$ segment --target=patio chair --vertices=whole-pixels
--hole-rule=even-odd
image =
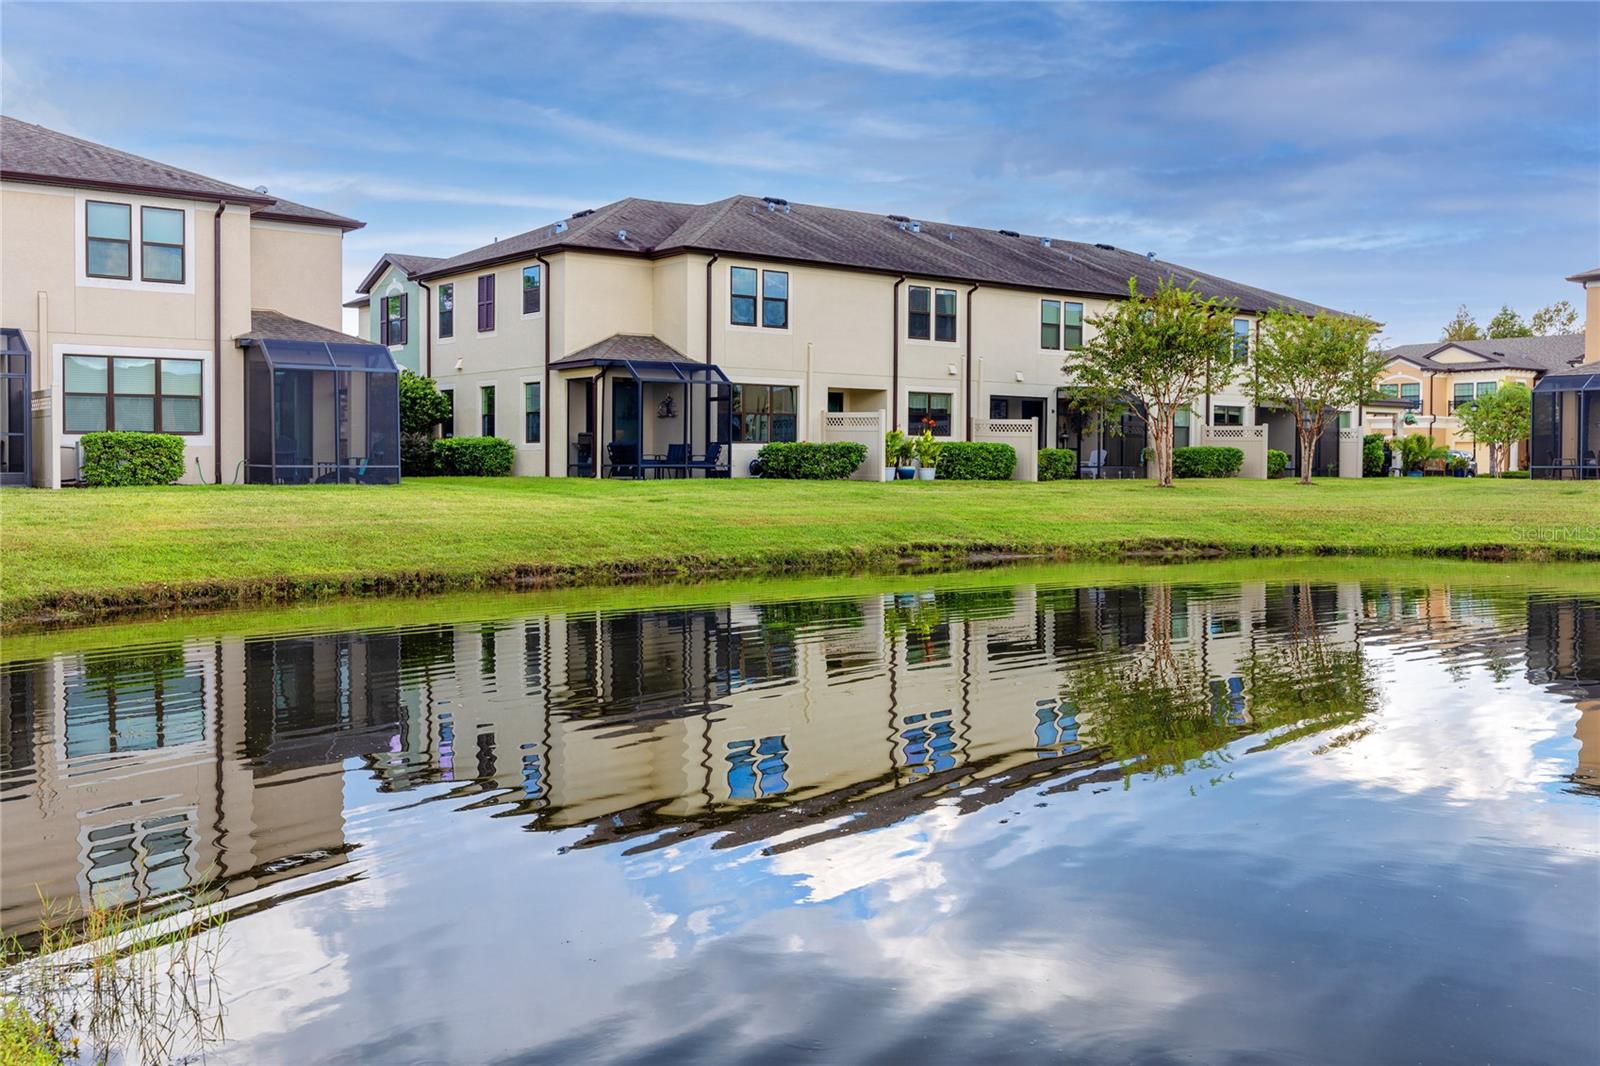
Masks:
[[[708,444],[706,455],[688,462],[688,467],[705,471],[708,476],[718,470],[722,447],[721,442],[712,442]]]
[[[607,445],[607,456],[611,467],[610,474],[614,477],[636,477],[640,474],[638,444],[631,442],[614,442]]]
[[[1093,449],[1088,454],[1088,458],[1082,463],[1085,478],[1097,478],[1101,476],[1101,472],[1107,457],[1107,451],[1103,449]]]

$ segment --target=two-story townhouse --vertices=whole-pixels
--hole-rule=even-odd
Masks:
[[[1570,367],[1545,374],[1536,386],[1532,405],[1530,435],[1530,476],[1537,478],[1578,479],[1600,479],[1600,266],[1566,278],[1584,287],[1586,316],[1582,359]]]
[[[1438,445],[1474,455],[1480,470],[1488,471],[1487,448],[1463,430],[1457,409],[1483,395],[1517,382],[1532,388],[1547,374],[1561,371],[1583,360],[1585,338],[1580,334],[1550,336],[1451,341],[1397,346],[1386,353],[1390,358],[1376,381],[1381,394],[1402,406],[1390,416],[1372,418],[1375,430],[1398,435],[1425,433]],[[1512,445],[1509,460],[1511,470],[1526,467],[1526,442]]]
[[[433,375],[454,400],[454,433],[508,436],[518,445],[516,473],[559,476],[635,475],[653,462],[693,472],[697,465],[742,476],[762,443],[819,438],[831,413],[883,412],[885,425],[967,440],[977,419],[1036,419],[1040,443],[1078,449],[1085,474],[1142,476],[1143,430],[1132,417],[1121,435],[1087,427],[1070,402],[1062,360],[1085,341],[1091,318],[1126,293],[1130,276],[1147,292],[1165,277],[1237,303],[1235,351],[1219,353],[1217,381],[1179,430],[1198,444],[1204,427],[1259,434],[1284,415],[1254,406],[1247,375],[1259,316],[1278,305],[1313,314],[1317,306],[1113,247],[739,195],[703,206],[629,198],[447,259],[415,275],[432,292],[429,334]]]
[[[186,482],[384,480],[398,478],[397,368],[385,348],[341,333],[342,237],[361,222],[10,118],[0,117],[0,320],[6,354],[6,421],[0,433],[7,482],[56,487],[77,477],[80,437],[102,429],[178,434],[186,442]]]
[[[385,252],[357,287],[357,297],[343,305],[358,311],[358,335],[386,347],[399,365],[415,373],[430,374],[432,369],[427,362],[430,305],[428,286],[417,281],[417,274],[443,261],[437,257]]]

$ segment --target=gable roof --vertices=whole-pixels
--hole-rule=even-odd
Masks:
[[[1565,280],[1581,283],[1591,281],[1600,281],[1600,266],[1568,277]]]
[[[1584,352],[1584,336],[1580,334],[1564,334],[1542,337],[1512,338],[1449,341],[1396,346],[1385,353],[1392,359],[1402,359],[1422,368],[1442,372],[1463,372],[1497,368],[1532,370],[1541,373],[1562,370],[1582,360]],[[1449,348],[1459,348],[1481,357],[1486,361],[1479,363],[1441,362],[1435,357]]]
[[[550,364],[552,369],[564,369],[613,362],[679,363],[697,366],[705,365],[699,361],[690,359],[653,335],[618,333]]]
[[[568,248],[653,257],[686,252],[745,255],[758,258],[1023,289],[1112,297],[1125,296],[1130,276],[1146,291],[1163,279],[1194,285],[1205,295],[1234,300],[1242,311],[1261,312],[1282,305],[1309,315],[1325,307],[1110,246],[1075,242],[849,210],[738,195],[705,206],[630,198],[446,259],[421,275],[428,279]]]
[[[235,338],[239,347],[247,347],[265,340],[303,341],[336,344],[363,345],[388,350],[371,341],[289,316],[271,309],[251,309],[251,330]]]
[[[356,289],[357,293],[367,294],[390,265],[396,267],[409,279],[414,279],[423,271],[431,268],[444,261],[438,257],[386,252],[377,261]]]
[[[251,206],[252,217],[334,226],[346,231],[363,227],[363,222],[280,198],[69,135],[9,116],[0,115],[0,178],[12,181],[211,200]]]

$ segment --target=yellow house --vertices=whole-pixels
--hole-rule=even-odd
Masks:
[[[184,438],[186,481],[275,480],[380,480],[390,464],[398,477],[398,433],[383,434],[398,413],[383,398],[397,378],[386,350],[341,333],[342,236],[361,222],[80,139],[10,117],[0,117],[0,307],[7,390],[0,462],[6,483],[56,487],[77,477],[81,436],[100,430],[158,431]],[[253,452],[246,464],[247,422]]]

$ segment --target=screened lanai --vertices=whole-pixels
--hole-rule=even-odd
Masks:
[[[391,485],[400,481],[398,367],[386,347],[273,312],[255,311],[250,333],[237,338],[245,354],[245,480],[250,483],[293,484],[359,483]]]
[[[1530,442],[1530,477],[1538,479],[1600,479],[1600,364],[1589,364],[1544,376],[1535,387],[1532,399]]]

